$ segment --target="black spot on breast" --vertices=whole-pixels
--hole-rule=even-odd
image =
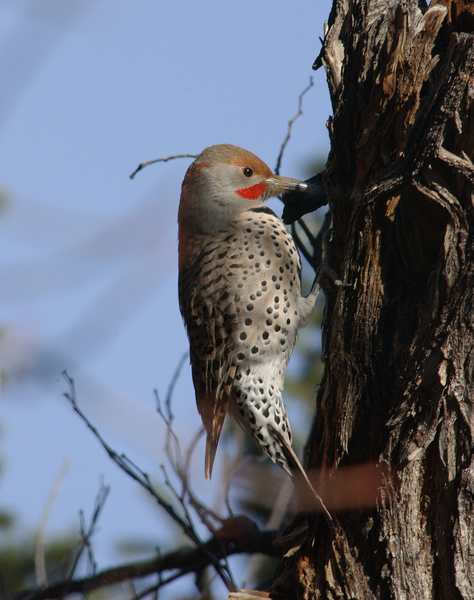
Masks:
[[[244,332],[242,332],[239,337],[242,341],[246,340],[247,338],[247,334]]]
[[[248,311],[252,311],[254,309],[254,305],[250,303],[248,304],[247,304],[246,308]]]
[[[245,325],[248,326],[252,325],[252,319],[248,318],[246,319],[245,320]]]
[[[252,346],[251,353],[254,354],[258,353],[259,350],[257,346],[254,346],[253,348]]]

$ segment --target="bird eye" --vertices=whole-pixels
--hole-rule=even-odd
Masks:
[[[254,172],[252,168],[248,167],[244,167],[243,169],[243,173],[246,177],[250,177],[252,176]]]

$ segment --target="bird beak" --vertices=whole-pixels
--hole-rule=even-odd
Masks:
[[[307,189],[308,185],[302,181],[295,179],[280,176],[274,175],[266,180],[269,185],[269,192],[271,189],[272,195],[278,195],[286,193],[292,191],[304,191]]]

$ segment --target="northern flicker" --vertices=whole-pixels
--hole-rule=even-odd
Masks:
[[[274,212],[263,204],[265,200],[288,191],[307,188],[307,184],[294,179],[274,175],[269,167],[251,152],[232,145],[222,144],[206,148],[189,167],[183,182],[178,216],[179,230],[179,300],[190,343],[190,357],[197,404],[207,435],[205,465],[205,477],[210,477],[225,416],[228,410],[250,433],[261,450],[291,474],[296,470],[304,472],[291,447],[291,432],[282,398],[285,373],[298,329],[306,325],[313,311],[319,291],[317,277],[308,296],[301,296],[301,260],[291,235]]]

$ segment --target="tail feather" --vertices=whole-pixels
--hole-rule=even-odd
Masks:
[[[205,464],[205,475],[206,479],[210,479],[212,475],[213,466],[217,449],[217,443],[212,440],[212,435],[211,437],[208,433],[206,441]]]
[[[285,437],[278,431],[271,427],[271,433],[280,445],[283,453],[287,461],[293,480],[296,489],[301,501],[307,502],[309,506],[314,506],[316,500],[316,505],[319,506],[324,515],[333,534],[335,534],[335,526],[333,518],[328,510],[319,494],[315,490],[291,445]]]

